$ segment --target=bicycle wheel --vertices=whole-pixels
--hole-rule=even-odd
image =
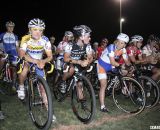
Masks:
[[[56,78],[57,78],[54,84],[53,88],[53,92],[55,99],[59,102],[65,101],[64,100],[67,93],[62,93],[61,90],[61,86],[62,78],[59,74]]]
[[[90,82],[85,76],[82,75],[78,77],[78,81],[77,84],[79,84],[79,88],[77,85],[73,84],[72,85],[74,86],[72,90],[72,94],[71,101],[72,109],[74,113],[79,120],[85,124],[90,123],[93,119],[95,115],[96,106],[96,102],[95,95],[93,88]]]
[[[138,83],[135,79],[128,77],[122,77],[120,82],[119,80],[114,84],[113,91],[113,99],[116,106],[120,109],[127,113],[136,114],[138,114],[143,111],[143,110],[145,106],[145,93],[142,86],[141,86],[139,82]]]
[[[139,81],[141,84],[145,92],[146,96],[146,105],[144,105],[148,108],[152,108],[153,107],[158,103],[159,99],[159,88],[157,84],[154,80],[149,77],[145,76],[139,76]]]
[[[51,93],[48,85],[46,81],[41,77],[37,75],[34,79],[30,79],[29,86],[28,94],[29,102],[29,110],[30,116],[32,120],[32,121],[37,128],[40,129],[44,130],[48,130],[51,125],[52,121],[53,110],[52,99]]]

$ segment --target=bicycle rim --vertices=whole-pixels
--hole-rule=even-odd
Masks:
[[[80,76],[78,79],[80,80],[78,82],[80,83],[79,87],[79,89],[76,85],[72,91],[72,96],[71,101],[72,109],[77,118],[82,122],[86,124],[91,122],[93,120],[95,113],[96,107],[96,103],[95,94],[92,86],[88,79],[84,76]]]
[[[154,80],[149,77],[145,76],[140,76],[139,79],[142,86],[145,92],[146,98],[146,103],[145,107],[150,108],[154,107],[158,102],[159,100],[159,88],[157,84]]]
[[[135,79],[128,77],[124,77],[120,79],[122,80],[122,82],[118,82],[118,83],[114,85],[113,90],[113,99],[116,106],[120,109],[127,113],[136,114],[138,114],[143,111],[143,110],[145,106],[145,95],[144,91],[142,87]]]
[[[39,129],[48,130],[51,125],[52,121],[53,109],[52,102],[52,98],[49,87],[45,80],[42,77],[38,76],[34,79],[31,80],[29,84],[29,96],[28,94],[29,102],[29,112],[32,120],[35,126]]]

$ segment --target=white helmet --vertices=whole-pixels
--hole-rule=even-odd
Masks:
[[[65,31],[65,32],[64,36],[73,37],[73,33],[70,31]]]
[[[129,41],[129,36],[123,33],[120,33],[117,37],[117,39],[125,42],[126,43],[130,42]]]
[[[94,42],[93,45],[97,45],[98,47],[99,43],[98,42]]]
[[[35,18],[31,20],[30,21],[28,24],[28,28],[32,28],[36,27],[40,28],[45,29],[45,23],[43,22],[44,21],[38,18]]]
[[[136,42],[143,41],[143,37],[139,35],[135,35],[131,37],[131,42]]]

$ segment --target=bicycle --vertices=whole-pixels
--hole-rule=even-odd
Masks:
[[[155,81],[151,78],[148,76],[145,75],[150,75],[151,77],[151,71],[149,71],[142,69],[142,66],[134,65],[136,72],[135,70],[134,76],[137,81],[139,81],[139,84],[140,82],[145,92],[146,96],[146,103],[145,107],[150,108],[154,107],[158,103],[160,94],[159,93],[158,81],[156,84],[156,81]]]
[[[47,130],[50,128],[52,121],[53,109],[52,98],[51,94],[50,89],[45,79],[42,77],[36,74],[36,68],[37,68],[36,64],[30,64],[29,69],[29,73],[27,74],[27,78],[25,82],[25,88],[27,96],[26,99],[28,103],[29,113],[30,116],[32,121],[34,124],[38,129]],[[23,59],[22,58],[18,65],[19,65],[20,71],[19,69],[18,73],[21,73],[23,67],[23,63],[26,61]]]
[[[75,71],[72,77],[67,80],[67,83],[66,92],[64,93],[61,92],[61,88],[60,86],[62,78],[62,75],[60,75],[58,79],[55,83],[55,85],[53,89],[53,91],[55,98],[59,101],[63,101],[69,94],[71,90],[71,104],[73,112],[78,119],[85,124],[86,124],[90,123],[93,119],[95,115],[96,106],[96,102],[95,95],[92,85],[85,75],[84,74],[86,73],[86,70],[81,71],[75,64],[74,69],[75,67]],[[69,66],[66,67],[68,68],[64,71],[68,72]]]
[[[117,72],[111,72],[107,73],[108,75],[109,80],[110,78],[110,83],[108,84],[108,88],[111,89],[112,89],[112,94],[113,100],[116,106],[121,110],[127,113],[134,114],[136,114],[135,115],[140,113],[144,110],[145,106],[146,99],[145,97],[145,93],[143,88],[140,83],[133,78],[131,77],[126,76],[122,76],[122,73],[120,68],[119,67]]]
[[[5,54],[3,50],[0,50],[3,54],[1,60],[4,60],[4,65],[3,65],[1,70],[0,71],[1,86],[0,87],[0,93],[7,95],[14,95],[16,94],[16,90],[18,85],[16,81],[17,81],[18,77],[17,79],[17,75],[14,75],[13,74],[13,68],[15,68],[14,70],[16,70],[16,66],[17,65],[13,65],[10,60],[10,58],[16,58],[16,62],[20,62],[17,60],[19,60],[17,56],[9,55],[10,54]],[[14,73],[16,74],[16,72]]]

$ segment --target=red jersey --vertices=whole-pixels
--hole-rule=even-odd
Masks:
[[[142,55],[142,51],[135,46],[131,45],[126,48],[128,56],[133,56],[133,54],[136,58],[137,57]],[[123,58],[121,57],[119,61],[119,64],[123,64],[124,62]]]
[[[97,55],[97,59],[99,59],[104,49],[105,48],[99,47],[97,49],[98,54]]]

